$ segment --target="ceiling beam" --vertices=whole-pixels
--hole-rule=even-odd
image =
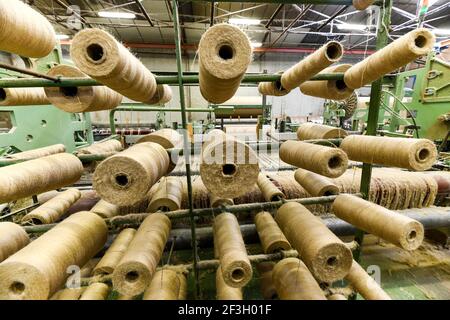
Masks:
[[[153,27],[154,25],[147,11],[143,5],[141,4],[140,0],[134,0],[134,1],[139,8],[142,13],[147,21],[149,22],[150,26],[152,26]]]

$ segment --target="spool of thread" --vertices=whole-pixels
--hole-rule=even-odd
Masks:
[[[339,189],[335,183],[332,180],[318,174],[302,169],[297,169],[294,175],[295,179],[311,196],[316,197],[335,195],[339,194]]]
[[[277,188],[273,183],[265,174],[261,173],[259,173],[258,177],[257,184],[263,195],[265,200],[269,202],[272,201],[276,201],[280,199],[284,199],[286,197],[285,196],[282,191]]]
[[[336,100],[343,100],[351,96],[354,91],[347,86],[343,80],[323,80],[321,81],[307,81],[301,84],[299,88],[303,94],[321,98],[325,99]],[[335,73],[342,73],[349,69],[352,66],[349,64],[342,64],[340,65],[332,66],[325,69],[318,74]]]
[[[93,178],[93,186],[102,199],[110,203],[121,206],[133,205],[144,199],[152,186],[163,176],[167,174],[170,160],[166,150],[158,144],[149,142],[134,145],[128,149],[110,157],[100,163],[96,169]]]
[[[72,215],[7,259],[0,264],[0,299],[17,300],[35,300],[46,299],[62,286],[69,274],[66,271],[69,266],[83,266],[103,247],[107,239],[107,227],[103,219],[90,212],[79,212]]]
[[[347,137],[347,132],[343,129],[335,127],[319,124],[312,123],[308,122],[303,124],[298,128],[297,133],[298,140],[324,139],[343,138]]]
[[[223,213],[215,217],[213,226],[214,234],[214,246],[217,246],[217,252],[219,256],[223,279],[226,284],[234,288],[239,288],[244,286],[252,279],[252,267],[250,263],[237,219],[232,213]]]
[[[370,6],[376,1],[374,0],[353,0],[352,2],[355,9],[360,10],[364,10],[368,8]]]
[[[112,274],[125,253],[135,235],[136,230],[131,228],[126,228],[120,232],[114,240],[112,244],[106,252],[99,262],[95,267],[93,271],[94,275],[105,275]]]
[[[344,73],[344,81],[347,86],[352,89],[360,88],[380,78],[384,75],[394,71],[403,66],[413,61],[419,57],[428,54],[432,49],[435,42],[435,36],[431,32],[424,28],[418,28],[407,33],[365,59],[354,65]]]
[[[187,298],[187,293],[188,287],[187,280],[185,275],[181,273],[177,273],[178,278],[180,282],[180,287],[179,291],[178,300],[186,300]]]
[[[322,290],[304,263],[296,258],[287,258],[280,261],[274,266],[272,274],[274,284],[277,291],[278,295],[281,300],[327,300]]]
[[[66,150],[64,145],[62,144],[55,144],[57,145],[53,145],[46,147],[30,150],[14,154],[11,154],[4,157],[8,159],[21,160],[29,160],[44,157],[50,155],[61,153],[64,153]]]
[[[157,85],[156,91],[153,97],[148,102],[148,104],[153,105],[163,105],[171,101],[173,96],[172,90],[169,85],[163,84],[165,85]]]
[[[348,169],[348,158],[345,152],[338,148],[334,148],[298,141],[288,140],[282,144],[279,151],[280,159],[288,164],[308,170],[327,177],[336,178],[342,175]]]
[[[22,223],[30,223],[35,225],[46,224],[50,224],[55,222],[59,220],[67,211],[81,196],[81,192],[77,189],[69,189],[63,192],[62,192],[55,197],[33,210],[22,218]]]
[[[51,300],[79,300],[80,297],[86,288],[87,287],[83,287],[79,288],[69,288],[63,289],[55,293],[50,299]]]
[[[50,103],[46,96],[43,88],[0,88],[0,106],[18,106],[41,105],[46,105]]]
[[[390,296],[386,293],[374,279],[370,276],[367,273],[355,260],[353,263],[349,273],[345,278],[348,282],[349,281],[353,288],[367,300],[391,300]]]
[[[291,90],[287,90],[281,85],[281,80],[276,80],[278,81],[268,82],[260,82],[258,86],[258,90],[261,95],[278,96],[284,96],[291,92],[289,91]],[[280,75],[284,72],[279,72]]]
[[[81,71],[105,85],[130,99],[144,103],[148,103],[152,99],[156,92],[156,80],[153,74],[143,65],[141,61],[137,58],[121,44],[111,35],[105,31],[94,28],[89,28],[81,31],[76,34],[72,41],[71,50],[71,57],[75,64]]]
[[[161,257],[171,228],[171,223],[169,219],[166,215],[158,213],[153,213],[146,218],[140,226],[124,255],[115,269],[113,273],[112,280],[115,290],[124,295],[131,296],[135,296],[142,293],[149,285],[151,281]]]
[[[79,300],[106,300],[110,292],[110,288],[107,284],[103,283],[93,283],[88,286],[82,294]]]
[[[202,36],[200,40],[198,49],[199,61],[199,83],[202,96],[209,102],[217,104],[223,103],[233,97],[240,85],[240,83],[252,59],[252,49],[249,38],[242,30],[235,26],[227,24],[217,24],[208,29]]]
[[[332,294],[327,297],[328,300],[348,300],[344,295],[340,294]]]
[[[248,145],[235,139],[234,137],[227,135],[222,130],[212,130],[206,135],[202,150],[202,158],[200,166],[200,173],[203,183],[210,192],[222,198],[235,198],[245,194],[251,190],[257,181],[259,172],[259,165],[257,155]]]
[[[234,200],[230,198],[222,198],[217,196],[213,194],[209,194],[210,200],[210,206],[213,208],[224,206],[223,207],[234,205]]]
[[[343,279],[349,271],[353,260],[351,250],[325,226],[321,219],[315,216],[300,203],[289,202],[280,207],[277,212],[275,219],[286,237],[294,249],[298,251],[300,258],[308,267],[316,279],[322,282],[332,283],[337,280]]]
[[[223,279],[221,267],[219,266],[217,270],[216,271],[216,296],[217,300],[243,300],[242,288],[238,287],[231,287],[225,283],[224,279]]]
[[[335,215],[360,229],[379,237],[406,250],[416,250],[422,243],[424,235],[424,230],[423,226],[420,222],[387,209],[383,207],[352,195],[342,194],[336,198],[332,206],[332,210]]]
[[[114,139],[106,141],[92,144],[92,145],[77,150],[77,155],[84,154],[111,154],[115,152],[119,152],[123,150],[123,147],[121,142],[117,140]]]
[[[105,110],[110,110],[115,108],[121,104],[123,97],[122,95],[107,87],[103,86],[83,86],[81,87],[48,87],[44,88],[46,96],[52,105],[64,111],[72,113],[83,112],[91,112]],[[48,75],[56,77],[58,76],[70,78],[89,78],[86,74],[82,72],[76,67],[67,65],[57,65],[48,71]]]
[[[292,90],[311,78],[312,77],[335,62],[339,61],[343,54],[344,50],[341,44],[335,41],[330,41],[314,52],[306,57],[295,65],[290,68],[282,74],[281,81],[282,87],[288,90]]]
[[[340,147],[348,155],[349,159],[362,162],[402,168],[417,171],[423,171],[429,169],[435,162],[437,158],[437,153],[436,148],[432,141],[425,139],[401,138],[382,137],[359,135],[352,135],[345,138],[341,143]]]
[[[274,300],[278,298],[277,292],[272,280],[272,273],[275,263],[270,261],[262,262],[256,265],[259,274],[260,288],[262,295],[265,300]]]
[[[0,262],[4,261],[7,258],[27,245],[30,241],[28,235],[24,229],[18,225],[14,223],[10,222],[0,222]]]
[[[143,300],[178,300],[180,292],[180,280],[178,276],[177,272],[169,269],[164,269],[156,272],[153,277],[150,284],[146,290],[143,296]]]
[[[0,24],[2,27],[0,31],[0,50],[17,54],[21,56],[35,58],[41,58],[49,55],[57,44],[55,32],[50,22],[42,15],[23,2],[16,0],[0,0]]]
[[[181,181],[178,177],[163,177],[158,184],[155,192],[152,197],[148,207],[147,212],[155,212],[159,210],[168,211],[174,211],[180,209],[183,195],[183,185]]]
[[[99,200],[90,211],[95,213],[101,217],[105,219],[111,218],[120,214],[120,207],[113,204],[108,203],[108,202],[103,200]]]
[[[255,217],[255,222],[256,228],[264,253],[269,254],[279,251],[292,249],[290,244],[275,221],[272,216],[269,212],[259,212]]]
[[[0,168],[0,175],[2,178],[2,183],[0,187],[0,203],[4,203],[15,200],[53,190],[72,184],[79,180],[83,172],[83,167],[81,162],[76,156],[66,153],[60,153],[16,164],[6,167]]]

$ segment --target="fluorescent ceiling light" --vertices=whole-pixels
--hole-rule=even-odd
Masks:
[[[262,43],[260,42],[251,42],[251,45],[253,48],[257,48],[262,46]]]
[[[132,19],[136,18],[136,15],[133,13],[124,12],[114,11],[99,11],[98,14],[98,16],[105,18],[115,18]]]
[[[56,37],[58,40],[65,40],[70,38],[69,35],[61,34],[57,34]]]
[[[255,19],[237,18],[230,18],[229,21],[229,23],[233,24],[242,25],[257,25],[261,23],[261,20]]]
[[[433,29],[432,32],[436,35],[450,35],[450,29],[446,29],[436,28],[437,29]]]
[[[367,29],[368,27],[368,26],[360,24],[349,24],[345,23],[343,24],[335,24],[336,27],[341,30],[357,30],[361,31]]]

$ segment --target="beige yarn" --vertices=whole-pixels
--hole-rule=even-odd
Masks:
[[[348,157],[341,149],[324,146],[298,141],[288,140],[281,145],[279,152],[280,159],[288,164],[308,170],[327,177],[334,178],[341,176],[348,169]]]
[[[357,89],[378,79],[384,75],[394,71],[403,66],[413,61],[419,57],[427,54],[432,50],[435,40],[435,36],[428,30],[424,28],[419,28],[409,32],[391,43],[350,68],[345,72],[344,77],[345,84],[352,89]]]
[[[367,273],[357,262],[353,260],[353,263],[349,273],[345,278],[348,282],[349,281],[353,288],[367,300],[391,300],[390,296],[386,293],[374,279],[370,276]]]
[[[94,206],[90,211],[95,213],[104,219],[111,218],[120,214],[120,207],[113,204],[111,204],[106,201],[101,199]]]
[[[291,90],[286,90],[281,84],[281,80],[277,80],[279,81],[267,82],[260,82],[258,86],[258,90],[260,94],[264,95],[275,96],[284,96],[291,92],[289,91]],[[284,72],[279,72],[280,75]]]
[[[151,199],[148,207],[147,212],[155,212],[159,210],[174,211],[180,209],[183,195],[183,185],[180,179],[176,177],[163,177],[158,184],[153,187],[157,189],[156,190]]]
[[[255,215],[255,222],[256,228],[264,253],[269,254],[279,251],[284,250],[290,250],[291,246],[281,230],[270,213],[262,211]]]
[[[83,287],[79,288],[69,288],[63,289],[55,293],[50,299],[51,300],[79,300],[80,297],[86,288],[87,287]]]
[[[343,54],[344,50],[341,44],[335,41],[330,41],[314,52],[306,57],[283,73],[281,80],[282,87],[288,90],[291,90],[297,87],[315,75],[335,62],[339,61]]]
[[[157,86],[155,77],[142,63],[142,62],[131,53],[111,35],[105,31],[94,28],[82,30],[76,34],[72,41],[71,50],[71,56],[73,61],[80,70],[105,85],[130,99],[144,103],[148,103],[153,97],[156,91]]]
[[[114,109],[122,103],[123,96],[107,87],[103,86],[84,86],[82,87],[48,87],[44,88],[46,96],[51,103],[58,108],[64,111],[73,113],[80,112],[89,112]],[[53,76],[58,76],[72,78],[90,78],[84,73],[77,68],[69,65],[57,65],[48,71],[48,75]]]
[[[65,191],[58,194],[58,195],[27,214],[22,218],[22,223],[28,222],[36,225],[43,224],[50,224],[55,222],[59,220],[67,211],[81,196],[81,192],[77,189],[69,189]]]
[[[236,288],[244,287],[252,278],[252,267],[248,258],[247,253],[237,218],[236,216],[230,213],[223,213],[215,217],[213,226],[214,234],[214,246],[217,246],[217,254],[218,252],[223,277],[224,281],[227,285]]]
[[[79,180],[83,172],[83,167],[81,162],[76,156],[66,153],[60,153],[21,163],[16,164],[6,167],[0,168],[0,176],[2,180],[0,188],[0,203],[3,203],[42,193],[48,191],[57,189],[74,183]]]
[[[224,279],[223,279],[221,267],[219,266],[217,270],[216,271],[216,296],[217,300],[243,300],[242,288],[238,287],[231,287],[225,283]]]
[[[200,40],[198,49],[199,63],[199,83],[202,96],[209,102],[218,104],[226,101],[233,97],[240,85],[240,83],[252,59],[252,49],[249,38],[241,29],[235,26],[227,24],[217,24],[208,29],[202,36]]]
[[[95,171],[93,178],[93,186],[102,199],[110,203],[117,205],[132,205],[144,199],[152,186],[163,176],[167,173],[169,165],[169,157],[165,149],[156,143],[147,142],[134,145],[128,149],[110,157],[99,164]]]
[[[46,96],[43,88],[0,88],[0,106],[18,106],[41,105],[46,105],[50,104],[50,103]]]
[[[93,271],[94,275],[103,275],[112,274],[115,268],[118,264],[127,250],[136,233],[136,230],[131,228],[126,228],[120,232],[114,240],[112,244],[106,252],[102,258],[95,267]]]
[[[0,299],[46,299],[62,286],[68,275],[67,268],[74,265],[82,266],[98,252],[107,241],[107,227],[103,219],[90,212],[79,212],[72,215],[7,259],[0,264]]]
[[[180,287],[179,291],[178,300],[185,300],[187,299],[188,287],[187,279],[185,275],[181,273],[177,273],[178,278],[180,282]]]
[[[272,273],[275,263],[271,261],[265,261],[267,262],[262,262],[256,265],[259,275],[260,288],[262,295],[265,300],[275,300],[278,296],[275,287],[272,280]]]
[[[84,147],[77,150],[78,155],[82,154],[86,155],[87,154],[111,154],[115,152],[119,152],[123,150],[123,147],[121,142],[117,140],[113,139],[107,141],[95,143],[87,147]]]
[[[250,191],[257,181],[259,172],[259,165],[256,153],[246,144],[235,139],[234,137],[227,135],[222,130],[211,130],[205,137],[205,142],[203,143],[200,168],[200,173],[203,183],[210,192],[221,198],[236,198]]]
[[[300,260],[296,258],[287,258],[278,262],[274,267],[272,273],[273,282],[279,297],[282,300],[327,300],[319,285],[304,263]]]
[[[339,194],[339,188],[331,180],[326,177],[320,175],[300,168],[296,170],[294,175],[295,179],[311,196],[316,197],[326,196]]]
[[[7,258],[27,245],[30,241],[28,235],[24,229],[18,225],[14,223],[10,222],[0,222],[0,262],[4,261]]]
[[[332,294],[327,297],[328,300],[348,300],[344,295],[340,294]]]
[[[348,156],[351,160],[369,163],[402,168],[417,171],[421,171],[429,169],[435,162],[437,158],[437,152],[436,147],[433,142],[427,139],[399,138],[383,137],[360,135],[352,135],[345,138],[341,143],[340,147]]]
[[[169,219],[166,215],[158,213],[153,213],[146,218],[140,226],[124,255],[114,270],[112,278],[113,285],[115,290],[124,295],[131,296],[135,296],[143,292],[147,288],[151,281],[161,257],[171,228],[171,223]]]
[[[351,96],[354,91],[348,88],[343,80],[323,80],[321,81],[307,81],[300,85],[300,90],[303,94],[321,98],[325,99],[336,100],[343,100]],[[335,73],[339,73],[344,72],[352,66],[349,64],[342,64],[340,65],[332,66],[325,69],[318,74]]]
[[[294,249],[298,251],[300,257],[308,267],[315,278],[322,282],[332,283],[345,277],[349,271],[352,263],[352,254],[350,249],[325,226],[321,219],[315,216],[302,205],[298,203],[291,202],[285,204],[278,209],[275,219],[286,237]]]
[[[156,272],[153,277],[150,284],[144,293],[143,300],[178,300],[180,292],[180,279],[178,276],[177,272],[169,269],[163,269]]]
[[[326,125],[312,123],[308,121],[308,123],[301,124],[297,131],[297,136],[298,140],[326,139],[340,138],[344,138],[347,136],[347,132],[343,129]]]
[[[110,288],[107,284],[103,283],[93,283],[88,286],[83,293],[79,299],[80,300],[106,300],[110,292]]]
[[[173,96],[172,90],[169,85],[163,84],[165,85],[157,85],[156,91],[154,95],[148,102],[148,104],[153,105],[162,105],[167,103],[171,101]]]
[[[51,53],[57,44],[55,32],[51,24],[45,17],[25,3],[17,0],[0,0],[0,50],[17,54],[25,57],[38,58],[44,57]]]
[[[368,8],[370,6],[376,1],[374,0],[353,0],[352,2],[355,9],[360,10],[364,10]]]
[[[286,198],[285,197],[285,196],[274,184],[265,174],[261,173],[258,176],[257,184],[263,195],[266,201],[270,202],[271,201],[276,201],[281,198],[282,199]]]
[[[43,157],[54,154],[63,153],[67,150],[63,144],[55,144],[57,145],[46,146],[48,147],[39,148],[22,152],[5,156],[5,158],[9,159],[20,160],[29,160]]]
[[[346,221],[362,230],[377,236],[406,250],[415,250],[421,245],[424,235],[424,229],[422,224],[415,220],[400,214],[391,211],[378,205],[352,195],[342,194],[337,197],[334,202],[332,208],[333,213],[338,217]]]

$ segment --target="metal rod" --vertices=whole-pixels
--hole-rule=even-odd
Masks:
[[[319,31],[326,26],[339,15],[343,13],[344,11],[348,9],[349,6],[344,6],[331,16],[321,25],[315,30],[318,31]]]
[[[279,5],[273,13],[265,25],[265,28],[269,28],[269,27],[272,23],[275,18],[284,6],[283,2],[282,4]]]
[[[40,73],[27,69],[14,66],[8,64],[0,63],[0,68],[1,68],[17,72],[24,74],[30,75],[35,77],[50,80],[56,82],[60,81],[59,80],[59,78]]]
[[[211,2],[210,15],[210,26],[211,28],[214,24],[214,16],[215,6],[215,2],[213,1]]]
[[[137,5],[144,16],[149,23],[152,28],[154,25],[147,11],[143,5],[141,4],[140,0],[134,0]]]

